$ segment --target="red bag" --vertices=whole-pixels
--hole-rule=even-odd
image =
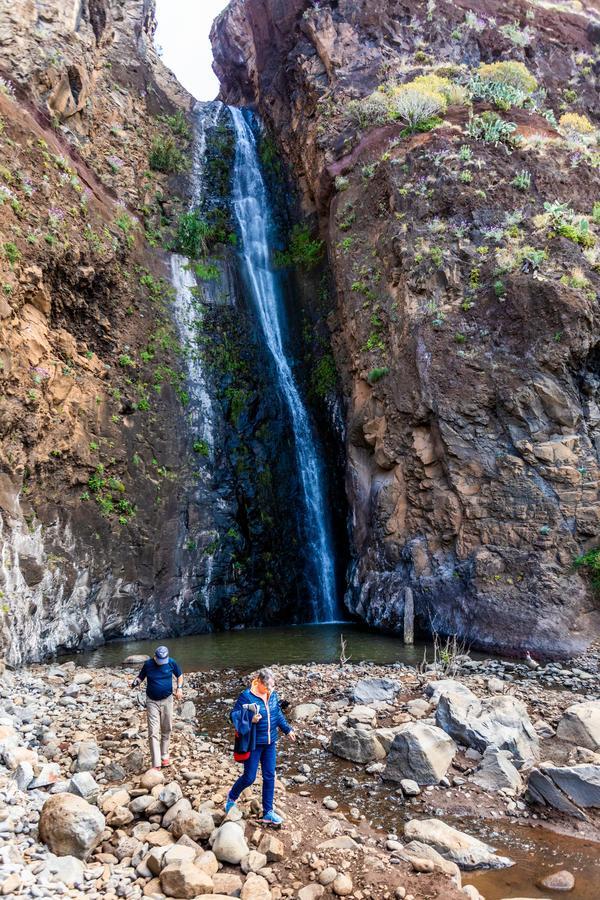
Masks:
[[[240,740],[240,735],[236,730],[235,734],[234,751],[234,760],[237,762],[244,762],[248,760],[251,755],[249,751],[243,752],[235,748],[239,748]]]

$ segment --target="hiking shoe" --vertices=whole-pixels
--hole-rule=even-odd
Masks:
[[[282,826],[284,819],[276,813],[276,812],[272,810],[263,816],[259,821],[262,825],[263,824],[274,826]]]
[[[233,800],[228,797],[225,806],[225,813],[228,814],[232,809],[236,808],[236,801]]]
[[[161,765],[163,767],[169,767],[171,764],[171,762],[169,758],[166,758],[162,760]]]

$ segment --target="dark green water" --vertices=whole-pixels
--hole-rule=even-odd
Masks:
[[[89,653],[72,657],[80,664],[92,666],[118,666],[127,656],[135,654],[152,654],[158,644],[166,644],[171,654],[187,672],[234,668],[249,671],[269,664],[289,664],[330,663],[339,661],[342,635],[346,641],[346,652],[353,663],[368,661],[383,664],[402,662],[413,665],[421,662],[425,651],[429,649],[429,660],[433,657],[430,645],[422,643],[411,646],[405,645],[400,638],[369,630],[353,624],[334,624],[336,625],[293,626],[253,629],[214,633],[163,640],[122,642],[109,643]]]

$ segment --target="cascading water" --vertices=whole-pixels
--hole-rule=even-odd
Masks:
[[[280,394],[288,410],[294,435],[296,461],[301,489],[308,580],[312,593],[313,619],[320,623],[334,621],[338,610],[332,536],[326,508],[322,465],[307,410],[303,402],[284,348],[281,281],[271,265],[270,254],[274,229],[266,187],[261,171],[255,136],[248,113],[230,106],[236,138],[236,148],[232,190],[233,207],[240,234],[240,255],[242,275],[254,305],[267,349],[271,358]]]
[[[196,442],[200,442],[204,453],[212,459],[215,441],[213,431],[215,416],[203,361],[196,344],[197,330],[201,323],[194,294],[197,289],[197,283],[189,260],[184,256],[171,254],[171,279],[175,292],[173,308],[174,316],[185,353],[189,401],[188,424]],[[192,177],[192,209],[199,206],[203,193],[207,132],[213,127],[223,107],[220,102],[197,104],[194,113],[194,151]],[[201,591],[206,611],[210,612],[214,553],[204,555],[204,583]],[[189,573],[183,571],[182,576],[182,588],[176,603],[177,611],[182,606],[189,591]],[[198,473],[198,481],[202,482],[206,491],[211,491],[212,467],[204,467]],[[204,289],[204,300],[209,300],[208,289]]]

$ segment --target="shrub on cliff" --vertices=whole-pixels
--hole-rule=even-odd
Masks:
[[[362,129],[378,125],[382,125],[389,121],[391,116],[391,111],[388,98],[382,92],[375,92],[367,97],[357,100],[353,100],[348,103],[346,110],[346,115],[348,119]]]
[[[275,264],[281,267],[296,266],[306,271],[311,270],[319,263],[323,255],[324,245],[323,241],[317,238],[312,238],[310,230],[307,225],[296,224],[292,230],[287,251],[275,251]]]
[[[474,139],[483,141],[495,145],[504,144],[511,148],[519,143],[519,136],[514,134],[517,128],[515,123],[505,121],[495,113],[491,112],[484,112],[483,114],[475,116],[470,120],[467,129],[468,134]]]
[[[477,76],[483,81],[507,84],[519,90],[528,95],[532,94],[536,89],[538,85],[537,81],[522,62],[514,61],[504,61],[488,64],[481,64],[477,71]]]
[[[182,172],[188,168],[188,163],[184,154],[179,150],[173,137],[171,136],[156,135],[153,140],[149,156],[149,164],[151,169],[164,173],[171,174]]]
[[[499,108],[506,110],[514,106],[521,107],[525,105],[537,87],[537,81],[522,62],[507,61],[488,64],[481,64],[469,83],[469,88],[473,97],[491,102]]]
[[[199,215],[197,211],[192,212],[183,214],[179,221],[174,247],[175,251],[195,260],[207,252],[207,242],[210,236],[211,228]]]
[[[447,103],[443,95],[435,91],[409,83],[396,89],[393,101],[394,108],[398,116],[406,125],[410,131],[424,130],[425,126],[435,124],[439,121],[438,114],[445,111]]]
[[[448,105],[463,104],[466,100],[466,92],[464,88],[447,78],[431,74],[418,77],[409,82],[394,87],[391,92],[391,101],[394,112],[406,125],[409,131],[425,131],[439,123],[439,116],[445,112]]]
[[[570,135],[574,134],[578,136],[589,136],[594,134],[596,129],[590,120],[586,116],[575,113],[567,113],[562,115],[559,121],[559,127],[561,131]]]

